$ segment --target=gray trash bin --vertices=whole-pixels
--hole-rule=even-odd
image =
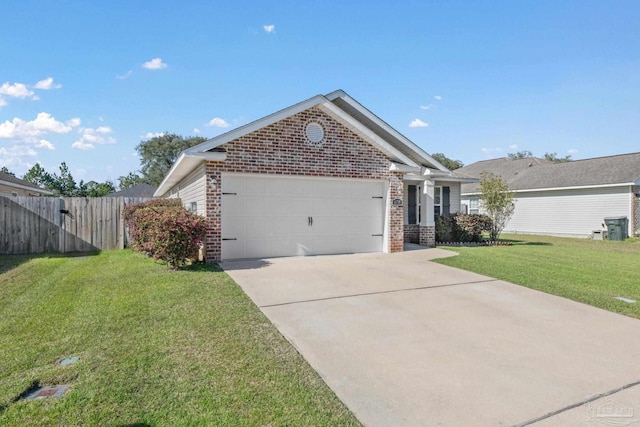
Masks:
[[[628,236],[627,232],[628,230],[628,217],[608,217],[603,219],[604,220],[608,230],[608,240],[617,240],[621,241],[626,239]]]

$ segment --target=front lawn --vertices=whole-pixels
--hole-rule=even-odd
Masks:
[[[442,247],[458,252],[459,256],[437,260],[439,263],[475,272],[571,299],[630,316],[640,318],[640,239],[632,239],[622,242],[526,235],[505,235],[501,238],[513,241],[513,246],[479,247]],[[615,300],[614,295],[638,301],[634,304]]]
[[[107,251],[96,255],[76,257],[52,256],[0,256],[0,426],[53,425],[103,426],[316,425],[358,425],[358,422],[313,370],[227,275],[211,266],[197,266],[191,270],[172,272],[164,266],[131,251]],[[60,399],[22,400],[16,399],[35,382],[43,385],[70,384],[71,388]],[[63,367],[55,362],[70,356],[79,356],[79,362]]]

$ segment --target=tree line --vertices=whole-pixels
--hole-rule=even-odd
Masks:
[[[140,142],[136,147],[141,163],[141,170],[131,172],[117,178],[117,183],[113,180],[107,180],[103,182],[91,181],[86,182],[81,179],[78,183],[74,178],[66,162],[62,162],[56,172],[48,171],[38,162],[20,178],[50,191],[56,196],[75,197],[101,197],[113,193],[118,189],[122,190],[144,183],[154,186],[158,186],[182,151],[206,141],[206,138],[196,136],[186,137],[175,134],[165,134]],[[0,171],[18,177],[4,165]]]

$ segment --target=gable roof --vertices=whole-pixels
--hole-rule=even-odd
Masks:
[[[517,160],[504,158],[478,162],[456,170],[478,178],[483,170],[502,176],[508,183],[511,189],[515,191],[530,191],[544,189],[558,189],[565,188],[640,185],[640,152],[558,163],[536,158],[519,159]],[[462,194],[471,194],[479,192],[479,184],[462,184]]]
[[[432,169],[445,176],[451,175],[450,171],[415,144],[341,90],[337,90],[326,95],[318,95],[220,135],[188,149],[181,154],[161,183],[154,196],[162,196],[185,177],[204,160],[225,160],[225,153],[216,150],[217,147],[301,112],[314,107],[318,108],[377,148],[391,159],[395,163],[418,169],[423,168]]]
[[[32,183],[18,178],[8,173],[0,172],[0,184],[6,186],[29,191],[37,193],[44,195],[50,195],[54,194],[51,191],[43,189]]]
[[[151,198],[157,189],[157,187],[152,186],[146,183],[141,183],[132,187],[125,189],[117,191],[107,195],[106,197],[144,197]]]

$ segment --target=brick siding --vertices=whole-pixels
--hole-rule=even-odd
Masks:
[[[435,226],[420,226],[420,240],[419,244],[423,246],[431,247],[435,247],[436,242],[435,241]]]
[[[389,182],[389,199],[403,198],[402,174],[389,172],[390,162],[386,156],[356,134],[333,119],[319,109],[314,107],[250,133],[218,147],[228,153],[224,162],[208,161],[206,165],[207,185],[206,201],[208,231],[206,237],[207,261],[217,261],[221,259],[221,212],[221,180],[223,172],[300,176],[329,177],[351,179],[377,179]],[[404,238],[403,219],[403,206],[394,206],[390,201],[389,206],[389,252],[402,251]],[[324,127],[324,141],[316,146],[305,139],[305,126],[312,121],[319,123]]]
[[[404,243],[420,244],[420,224],[404,224]]]

